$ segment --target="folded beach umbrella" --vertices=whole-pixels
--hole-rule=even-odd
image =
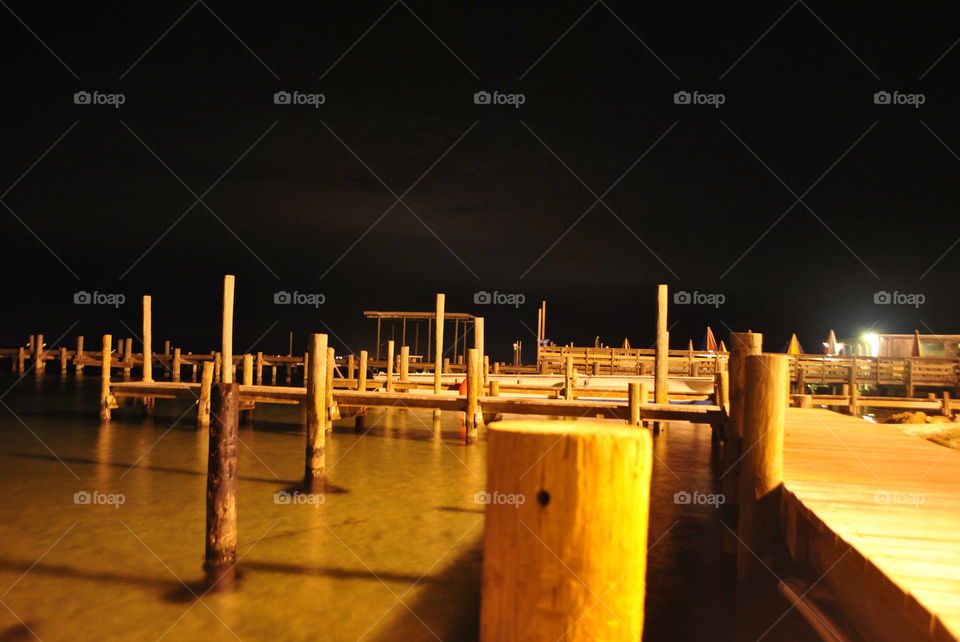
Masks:
[[[790,355],[798,355],[803,353],[802,347],[800,345],[796,334],[793,333],[789,342],[786,353]]]
[[[706,352],[707,351],[713,352],[717,351],[717,343],[711,328],[707,325],[705,339],[704,343]]]

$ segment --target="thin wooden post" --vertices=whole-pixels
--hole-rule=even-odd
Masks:
[[[79,376],[83,374],[84,343],[84,338],[81,334],[77,339],[76,349],[74,357],[74,365],[75,375]]]
[[[400,381],[404,383],[409,383],[409,370],[410,348],[406,345],[402,345],[400,351]]]
[[[447,373],[451,372],[450,363],[450,358],[448,357],[444,357],[442,363],[442,372]]]
[[[262,385],[263,383],[264,356],[262,351],[258,351],[256,355],[256,363],[255,367],[256,377],[256,385]]]
[[[859,416],[859,391],[857,381],[857,368],[856,359],[855,356],[849,369],[849,414],[853,416]]]
[[[153,382],[152,353],[152,300],[150,295],[143,295],[143,308],[142,331],[143,355],[142,380],[146,382]]]
[[[16,372],[22,374],[24,371],[24,364],[26,360],[26,352],[23,346],[19,346],[17,350],[17,355]]]
[[[246,386],[253,385],[253,354],[244,354],[242,358],[242,384]]]
[[[445,300],[445,294],[439,292],[436,296],[436,306],[434,328],[434,395],[440,395],[442,387],[442,374],[444,370],[443,340],[444,326]],[[436,408],[433,413],[435,418],[440,417],[440,411]]]
[[[389,340],[387,343],[387,359],[386,382],[386,392],[393,392],[393,380],[395,360],[395,344],[393,340]]]
[[[222,383],[234,383],[233,338],[233,322],[235,279],[234,275],[225,275],[223,285],[222,330],[222,346],[221,350],[222,360]]]
[[[60,346],[59,351],[60,371],[62,375],[66,375],[68,366],[68,357],[67,350],[65,346]]]
[[[347,379],[352,380],[355,378],[355,358],[352,353],[347,356]]]
[[[100,406],[100,420],[110,421],[111,416],[110,391],[110,369],[112,346],[112,336],[108,334],[104,334],[102,342],[101,375]]]
[[[467,353],[467,394],[465,418],[466,431],[468,440],[476,440],[479,426],[482,421],[478,400],[482,377],[480,370],[479,354],[476,348],[470,348]]]
[[[365,350],[361,350],[359,360],[359,368],[357,382],[357,390],[362,391],[366,391],[367,383],[367,370],[368,352]]]
[[[641,403],[641,383],[637,382],[628,382],[628,391],[629,417],[628,424],[632,426],[641,426],[641,421],[640,407]]]
[[[784,428],[789,386],[789,356],[776,354],[746,356],[746,391],[743,444],[744,450],[740,486],[739,545],[737,559],[738,579],[742,580],[766,572],[758,557],[766,563],[778,540],[779,510],[779,489],[782,483]]]
[[[214,374],[214,381],[221,381],[222,361],[222,355],[218,352],[213,352]]]
[[[944,390],[942,395],[942,399],[941,412],[944,416],[948,417],[952,417],[951,408],[951,400],[950,391]]]
[[[125,380],[131,378],[131,373],[134,361],[133,346],[133,339],[129,337],[124,340],[124,356],[123,354],[124,366],[123,372]]]
[[[714,376],[715,388],[715,402],[728,416],[730,409],[729,376],[728,371],[721,370],[716,372]]]
[[[327,352],[326,367],[325,406],[329,421],[327,425],[327,430],[332,431],[334,420],[340,419],[340,414],[338,406],[334,400],[334,381],[336,361],[335,360],[335,348],[328,347]]]
[[[914,378],[914,362],[912,358],[907,358],[906,385],[906,396],[909,398],[913,398],[915,393]]]
[[[206,499],[206,545],[204,569],[220,577],[231,577],[235,568],[237,536],[237,511],[236,502],[238,453],[237,446],[239,415],[239,385],[232,383],[221,383],[214,387],[212,398],[212,420],[209,431],[208,465]]]
[[[565,360],[564,394],[565,399],[570,400],[574,399],[575,375],[573,360],[573,356],[567,356]]]
[[[325,448],[326,430],[328,419],[325,407],[326,395],[326,383],[327,335],[323,334],[310,334],[308,361],[310,372],[307,378],[306,397],[307,415],[306,442],[305,482],[309,484],[321,480],[325,474]]]
[[[45,372],[45,363],[43,347],[44,343],[44,334],[37,334],[36,336],[34,352],[35,354],[35,372],[40,373]]]
[[[485,505],[480,633],[481,642],[504,640],[603,640],[609,642],[634,642],[642,638],[643,626],[652,447],[650,432],[595,422],[512,421],[490,424],[487,489],[474,500]]]
[[[199,427],[206,427],[210,425],[211,400],[212,388],[214,377],[214,361],[204,361],[202,365],[200,388],[200,393],[198,403],[198,411],[197,422]]]
[[[173,348],[172,365],[171,364],[172,375],[172,381],[177,382],[181,381],[182,355],[181,348]]]
[[[489,395],[493,397],[500,395],[500,382],[496,380],[491,380],[489,383]]]

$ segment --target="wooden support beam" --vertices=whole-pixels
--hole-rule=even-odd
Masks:
[[[642,638],[643,625],[652,448],[650,432],[596,422],[509,421],[490,424],[487,487],[476,501],[486,505],[483,553],[480,640],[604,640],[608,642],[634,642]],[[551,590],[556,587],[560,580],[563,590]],[[601,593],[604,605],[596,605]]]
[[[779,531],[779,491],[782,484],[784,428],[789,386],[789,356],[780,354],[764,354],[746,356],[746,397],[744,408],[743,458],[740,483],[739,542],[737,558],[737,576],[741,581],[767,573],[763,566],[770,563],[770,556],[780,538]]]

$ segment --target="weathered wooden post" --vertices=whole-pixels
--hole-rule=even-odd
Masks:
[[[76,349],[74,357],[74,368],[76,376],[81,376],[83,373],[84,345],[84,338],[81,334],[77,339]]]
[[[211,400],[213,380],[214,381],[214,361],[204,361],[202,366],[197,421],[199,427],[206,427],[210,425]]]
[[[913,398],[915,393],[914,378],[914,362],[912,358],[908,358],[907,363],[906,380],[905,384],[906,388],[906,396],[909,398]]]
[[[34,345],[35,363],[35,372],[40,373],[45,372],[45,361],[43,348],[44,344],[44,334],[37,334]]]
[[[181,348],[174,348],[171,363],[171,367],[172,381],[177,382],[181,381],[182,356],[182,352]]]
[[[395,344],[393,340],[389,340],[387,343],[387,359],[386,382],[386,392],[393,392],[393,380],[395,360]]]
[[[610,642],[635,642],[642,638],[643,624],[652,446],[650,432],[595,422],[512,421],[490,424],[486,490],[475,500],[486,505],[483,557],[480,638],[483,642],[506,640],[602,640]]]
[[[855,356],[852,361],[852,364],[849,369],[849,414],[853,416],[859,416],[859,391],[857,381],[857,362]]]
[[[221,368],[221,382],[226,383],[234,383],[234,368],[232,339],[233,335],[233,319],[235,280],[234,275],[224,275],[223,304],[224,313],[222,331]]]
[[[208,466],[206,498],[206,544],[204,568],[210,577],[226,583],[223,588],[228,589],[235,576],[237,533],[237,513],[236,500],[238,455],[237,450],[237,438],[239,419],[239,385],[231,382],[218,384],[213,387],[212,404],[212,419],[209,430]]]
[[[143,373],[142,380],[145,382],[153,382],[152,353],[152,324],[151,295],[143,295],[143,302],[142,337],[143,349]]]
[[[214,374],[214,381],[220,381],[222,372],[222,357],[219,352],[213,352]]]
[[[108,334],[104,334],[102,342],[101,375],[100,408],[100,419],[107,421],[111,419],[110,388],[110,369],[112,346],[112,336]]]
[[[400,382],[405,383],[409,383],[409,370],[410,348],[406,345],[402,345],[400,351]]]
[[[628,424],[632,426],[641,426],[641,415],[640,411],[641,399],[641,384],[638,382],[628,382],[628,393],[629,417]]]
[[[366,391],[367,383],[367,371],[368,351],[361,349],[359,359],[359,367],[357,381],[357,390],[364,392]]]
[[[951,406],[951,400],[950,391],[944,390],[942,395],[941,412],[944,416],[948,417],[952,417]]]
[[[450,358],[448,357],[444,357],[442,363],[442,372],[445,373],[449,373],[451,372],[450,363]]]
[[[485,347],[485,342],[484,317],[475,317],[473,325],[474,339],[474,346],[478,352],[478,358],[480,363],[481,373],[483,376],[483,381],[487,380],[484,369]]]
[[[329,421],[327,425],[327,430],[332,431],[334,421],[341,418],[338,406],[334,399],[334,381],[336,361],[335,360],[335,348],[328,347],[327,352],[326,367],[325,406]]]
[[[256,363],[255,367],[256,377],[256,385],[263,385],[263,379],[264,357],[262,351],[258,351],[256,355]]]
[[[309,363],[310,372],[307,378],[306,397],[307,415],[306,438],[305,484],[309,486],[322,480],[325,474],[325,448],[326,430],[328,419],[325,405],[326,401],[326,382],[327,334],[311,334],[309,346]]]
[[[355,358],[352,353],[347,356],[347,379],[354,380],[356,371],[355,366]]]
[[[434,395],[440,395],[442,387],[442,374],[445,368],[445,362],[443,356],[444,315],[445,309],[445,295],[441,293],[436,294],[436,307],[434,327]],[[440,409],[434,409],[433,414],[435,419],[440,417],[441,413]]]
[[[739,545],[737,559],[738,579],[744,580],[766,571],[758,561],[758,557],[766,563],[770,553],[779,537],[779,489],[782,483],[784,429],[789,387],[789,359],[787,355],[764,354],[746,356],[746,399],[744,404],[743,445],[744,450],[740,483]]]
[[[68,362],[68,355],[67,350],[65,346],[61,346],[58,350],[58,354],[60,363],[60,372],[63,377],[67,374]]]
[[[124,340],[123,360],[124,362],[123,375],[125,380],[130,379],[134,360],[133,347],[133,339],[129,337]]]
[[[657,291],[657,310],[656,329],[654,399],[657,404],[669,404],[669,356],[668,309],[668,285],[660,284]],[[666,427],[666,422],[658,421],[653,424],[656,431]]]
[[[575,374],[573,360],[573,356],[567,356],[565,360],[564,394],[564,398],[568,400],[573,400],[575,395],[574,391],[575,385]]]
[[[738,496],[738,492],[736,484],[739,473],[739,464],[744,427],[744,414],[746,394],[746,357],[760,354],[762,347],[762,333],[745,332],[735,332],[730,334],[731,342],[728,366],[730,410],[729,429],[725,435],[725,452],[724,493],[727,499],[727,504],[733,504]]]
[[[23,346],[19,346],[17,350],[17,358],[16,369],[17,373],[22,374],[24,371],[24,364],[26,360],[26,352]]]
[[[253,354],[244,354],[242,358],[242,384],[246,386],[253,385]]]
[[[500,395],[500,382],[496,380],[491,380],[489,383],[489,395],[493,397]]]
[[[482,421],[478,400],[479,392],[482,380],[482,376],[480,372],[479,355],[475,347],[468,350],[466,376],[467,380],[466,405],[465,417],[466,435],[469,442],[477,439],[479,425]]]

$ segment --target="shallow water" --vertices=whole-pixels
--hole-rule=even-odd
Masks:
[[[327,441],[328,476],[340,492],[325,493],[322,504],[276,504],[274,493],[293,487],[302,475],[304,441],[301,410],[294,406],[259,406],[253,423],[240,426],[238,501],[240,586],[238,592],[203,594],[201,587],[205,510],[206,432],[194,430],[194,410],[186,403],[159,399],[155,418],[145,422],[138,407],[116,409],[112,423],[101,425],[96,414],[99,380],[32,376],[19,381],[5,372],[0,379],[0,411],[0,603],[0,631],[2,639],[232,639],[415,640],[476,639],[483,512],[472,496],[484,488],[485,444],[464,445],[458,417],[449,412],[436,424],[428,411],[370,411],[365,435],[354,434],[353,419],[339,421]],[[655,440],[645,640],[739,639],[744,627],[736,622],[731,559],[719,554],[723,531],[715,506],[675,504],[676,491],[717,493],[709,427],[673,424]],[[792,612],[767,634],[766,639],[810,639]],[[770,603],[754,608],[770,624],[789,606],[771,597]],[[74,503],[77,492],[98,493],[91,504]]]

